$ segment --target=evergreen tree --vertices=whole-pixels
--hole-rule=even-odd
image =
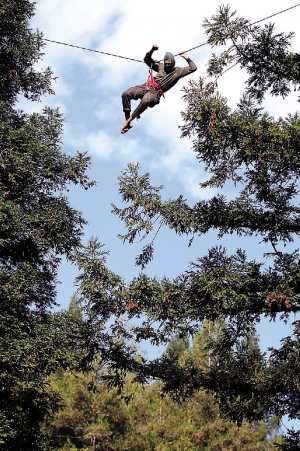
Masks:
[[[79,281],[83,298],[87,300],[94,321],[111,319],[110,312],[117,318],[112,328],[118,338],[116,353],[109,356],[116,383],[121,384],[122,371],[136,371],[138,380],[145,382],[150,377],[164,380],[164,390],[171,392],[176,399],[182,399],[202,388],[215,395],[223,414],[240,424],[245,420],[256,421],[264,419],[267,414],[280,416],[287,415],[291,419],[300,418],[299,342],[300,322],[295,320],[293,332],[283,340],[279,349],[272,349],[268,358],[251,340],[255,326],[263,316],[271,320],[284,321],[300,309],[300,260],[298,250],[291,245],[300,233],[298,197],[299,193],[299,170],[300,114],[296,113],[276,119],[263,110],[262,103],[267,92],[274,96],[286,96],[300,87],[299,54],[290,51],[292,34],[277,33],[273,24],[254,25],[232,13],[228,7],[223,7],[210,19],[203,23],[212,47],[230,43],[230,48],[217,56],[213,54],[208,65],[209,82],[201,77],[198,83],[191,81],[184,90],[186,109],[182,114],[182,137],[193,138],[192,145],[198,161],[203,163],[210,178],[200,186],[218,189],[218,195],[190,206],[183,197],[164,201],[161,194],[162,186],[152,186],[149,174],[140,175],[139,165],[129,164],[119,177],[119,191],[126,206],[112,208],[127,227],[127,233],[120,238],[132,244],[138,236],[150,236],[157,224],[166,225],[177,234],[191,236],[203,236],[210,230],[218,230],[219,238],[232,233],[241,238],[250,236],[269,247],[269,252],[258,261],[248,259],[245,251],[239,249],[230,256],[223,246],[213,248],[174,280],[151,278],[142,273],[127,286],[105,268],[104,256],[99,244],[93,242],[80,257],[83,272]],[[120,337],[137,342],[146,338],[153,344],[168,343],[175,334],[194,337],[204,320],[220,321],[223,325],[217,338],[211,345],[211,366],[199,369],[192,360],[185,366],[164,356],[151,362],[143,360],[137,362]],[[244,93],[235,110],[231,110],[226,99],[217,90],[217,78],[234,64],[245,70],[248,75]],[[135,261],[143,269],[153,257],[155,235]],[[125,314],[128,319],[144,317],[142,323],[129,328],[120,320]],[[236,198],[227,200],[225,191],[229,182],[235,186]],[[291,431],[284,450],[291,449],[298,434]]]
[[[85,222],[80,213],[71,207],[64,193],[71,183],[80,184],[85,190],[91,186],[86,173],[90,161],[83,153],[71,158],[60,151],[63,120],[61,113],[57,109],[45,108],[41,113],[27,114],[17,109],[17,99],[21,94],[31,101],[38,100],[40,96],[52,93],[51,83],[54,78],[50,69],[38,70],[36,64],[42,57],[43,42],[42,33],[30,30],[29,21],[34,12],[34,2],[28,0],[0,1],[0,296],[1,300],[0,309],[0,449],[14,451],[51,450],[51,445],[41,426],[60,405],[60,397],[50,388],[47,377],[60,369],[75,368],[82,359],[81,346],[85,330],[71,314],[51,313],[51,308],[56,305],[57,270],[63,254],[69,259],[80,245]],[[76,346],[74,346],[74,331],[76,331]]]
[[[76,292],[72,295],[68,308],[68,311],[73,314],[76,318],[81,319],[83,318],[83,315],[81,303]]]
[[[166,356],[171,359],[175,359],[179,360],[183,353],[189,349],[189,341],[187,336],[183,338],[176,335],[170,341],[165,352]]]
[[[162,385],[160,381],[147,385],[143,388],[138,384],[133,382],[133,375],[127,376],[120,396],[116,388],[109,390],[108,384],[103,379],[107,370],[95,366],[95,370],[85,376],[68,372],[64,372],[52,379],[53,386],[61,395],[64,401],[64,408],[55,417],[50,429],[58,444],[60,451],[91,450],[105,450],[112,449],[120,451],[132,448],[138,451],[180,451],[184,449],[188,451],[198,451],[208,449],[212,451],[236,451],[241,449],[251,451],[275,451],[274,439],[279,442],[278,425],[274,423],[274,436],[270,441],[269,434],[271,420],[251,423],[243,422],[239,428],[228,420],[220,417],[218,405],[212,394],[206,394],[204,390],[198,391],[188,402],[174,403],[170,396],[162,396]],[[211,325],[209,333],[206,327],[196,335],[192,348],[183,347],[181,339],[172,339],[176,352],[182,346],[181,354],[177,352],[176,357],[182,367],[189,358],[197,361],[197,366],[206,366],[209,353],[205,352],[215,327]],[[131,399],[128,403],[127,394]],[[134,396],[130,396],[134,392]]]

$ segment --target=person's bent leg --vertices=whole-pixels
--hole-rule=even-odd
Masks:
[[[151,108],[160,102],[160,94],[154,89],[155,90],[150,90],[146,92],[142,99],[140,103],[131,115],[133,119],[135,118],[139,118],[142,113],[149,107]]]
[[[134,111],[129,117],[130,118],[126,119],[122,126],[120,130],[122,134],[126,133],[129,129],[133,127],[132,123],[131,123],[134,119],[139,118],[142,113],[148,108],[149,104],[149,102],[143,100],[145,99],[143,98],[140,103]],[[126,117],[126,113],[124,110],[125,114],[125,118]]]
[[[144,85],[140,85],[140,86],[131,87],[122,93],[122,100],[123,110],[125,114],[125,118],[127,119],[130,117],[131,105],[131,100],[136,100],[141,99],[144,95],[145,91],[144,90]]]
[[[120,130],[122,134],[126,133],[132,126],[131,122],[136,118],[139,118],[142,113],[149,107],[151,108],[153,107],[160,102],[160,94],[154,89],[146,92],[142,99],[140,103],[129,118],[124,122]]]
[[[139,85],[141,86],[137,86],[130,88],[123,92],[122,97],[122,101],[123,109],[125,116],[125,121],[120,129],[121,133],[126,133],[133,125],[130,123],[133,119],[131,115],[131,100],[137,100],[142,98],[144,94],[144,85]]]

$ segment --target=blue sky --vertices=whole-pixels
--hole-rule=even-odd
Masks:
[[[164,193],[165,198],[176,197],[181,193],[192,204],[212,196],[217,191],[200,189],[198,184],[207,176],[191,150],[192,143],[187,139],[181,139],[178,127],[181,123],[180,111],[184,110],[181,88],[190,79],[197,80],[200,75],[205,75],[205,65],[212,50],[207,45],[188,53],[198,66],[197,72],[181,80],[156,107],[145,112],[129,133],[121,135],[119,130],[124,120],[121,102],[121,93],[128,87],[144,83],[148,74],[148,68],[144,64],[72,48],[48,42],[45,51],[45,56],[40,67],[51,66],[58,79],[54,85],[55,95],[36,104],[20,99],[20,107],[28,111],[37,111],[45,105],[60,107],[66,119],[62,150],[72,155],[77,151],[87,151],[92,157],[91,178],[97,181],[97,186],[86,192],[76,188],[70,190],[70,199],[72,206],[82,211],[89,223],[86,229],[85,241],[96,235],[111,253],[107,263],[110,269],[129,280],[138,274],[139,270],[134,264],[134,258],[140,252],[143,242],[132,246],[122,244],[116,235],[124,231],[122,224],[115,216],[111,215],[111,203],[121,206],[118,190],[117,178],[128,162],[140,162],[142,172],[150,172],[154,184],[165,186]],[[146,51],[156,42],[160,47],[154,56],[161,60],[167,50],[176,54],[205,42],[206,38],[201,25],[204,17],[211,17],[222,3],[218,0],[202,1],[188,0],[176,3],[170,0],[161,0],[158,6],[143,0],[131,0],[127,2],[119,0],[50,0],[39,0],[36,5],[36,14],[31,23],[32,28],[42,30],[45,38],[142,60]],[[187,269],[190,262],[207,253],[208,248],[220,243],[233,253],[239,246],[247,251],[249,258],[262,259],[262,253],[271,249],[258,244],[259,239],[242,239],[232,236],[217,241],[215,232],[195,239],[193,246],[188,248],[188,238],[175,236],[171,231],[164,229],[159,234],[155,243],[155,258],[146,271],[150,276],[161,276],[174,277]],[[242,16],[252,21],[258,20],[294,5],[293,1],[286,2],[261,0],[246,1],[234,0],[229,4]],[[228,98],[230,106],[234,108],[243,91],[244,73],[235,67],[220,79],[219,86],[220,93]],[[275,21],[278,32],[296,32],[293,42],[293,51],[300,51],[300,35],[297,31],[300,11],[299,7],[266,21]],[[59,275],[61,282],[58,291],[58,301],[62,307],[66,308],[74,291],[73,280],[77,273],[75,268],[64,262]],[[298,110],[297,97],[293,92],[287,100],[273,99],[268,96],[264,105],[267,110],[276,117]],[[263,348],[274,345],[289,331],[281,324],[270,325],[264,322],[259,331]],[[182,58],[176,57],[176,64],[183,67],[186,63]],[[229,197],[234,195],[233,187],[229,185],[226,192]]]

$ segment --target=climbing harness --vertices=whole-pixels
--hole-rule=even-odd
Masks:
[[[162,89],[158,83],[155,80],[153,76],[152,63],[151,66],[149,69],[149,74],[147,80],[145,84],[145,91],[148,91],[151,85],[165,98],[164,93]]]

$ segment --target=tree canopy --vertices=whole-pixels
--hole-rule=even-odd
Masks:
[[[188,402],[175,404],[169,396],[163,394],[161,381],[157,381],[142,388],[140,384],[133,382],[134,374],[126,377],[122,394],[118,394],[117,388],[110,389],[103,379],[106,373],[105,365],[98,361],[93,370],[85,376],[68,372],[62,372],[52,378],[52,385],[63,395],[64,407],[54,418],[50,430],[61,451],[80,449],[85,450],[89,449],[102,450],[114,449],[119,451],[132,448],[138,451],[159,450],[163,451],[187,449],[191,451],[209,449],[213,451],[228,450],[234,451],[240,449],[252,451],[275,450],[274,439],[281,440],[278,434],[278,423],[276,418],[269,419],[256,423],[243,422],[240,428],[228,420],[220,418],[217,402],[212,395],[200,390]],[[208,365],[209,361],[209,354],[205,348],[210,334],[217,333],[217,328],[205,324],[203,330],[197,334],[191,347],[186,339],[173,338],[165,353],[171,360],[175,351],[181,365],[185,365],[186,359],[195,359],[198,366]],[[93,391],[88,389],[93,384]]]
[[[225,51],[213,54],[208,63],[208,77],[189,82],[184,89],[185,110],[182,114],[181,137],[190,138],[197,160],[205,165],[208,180],[199,186],[216,188],[217,194],[192,206],[181,196],[175,199],[163,200],[163,186],[152,186],[149,172],[142,175],[138,164],[129,164],[119,177],[119,190],[124,206],[113,206],[113,211],[125,224],[128,232],[119,238],[132,244],[138,236],[149,240],[135,260],[143,271],[154,256],[155,227],[167,226],[177,234],[189,236],[191,245],[195,236],[203,236],[211,230],[218,230],[218,236],[232,235],[240,239],[242,245],[231,254],[222,246],[213,247],[175,279],[148,277],[144,271],[128,284],[107,269],[105,253],[97,241],[93,240],[79,257],[82,274],[78,277],[79,291],[88,304],[87,312],[94,323],[107,321],[107,332],[115,346],[115,352],[111,353],[96,336],[93,349],[110,361],[111,375],[119,385],[126,371],[136,372],[136,380],[144,382],[152,378],[163,380],[163,390],[170,393],[177,400],[188,397],[201,388],[213,394],[219,403],[221,413],[239,424],[244,420],[257,421],[270,414],[296,419],[299,415],[300,398],[299,385],[299,320],[294,320],[291,335],[282,340],[279,349],[272,348],[268,355],[252,345],[251,336],[262,317],[285,322],[300,309],[300,290],[299,251],[293,244],[299,235],[299,157],[300,117],[298,112],[276,119],[262,108],[266,93],[284,98],[299,89],[299,55],[290,51],[293,34],[278,33],[273,24],[255,25],[231,12],[230,7],[221,7],[216,15],[203,22],[211,47],[230,45]],[[221,321],[223,325],[218,335],[210,338],[211,364],[208,368],[198,368],[191,359],[183,368],[176,359],[167,359],[165,355],[152,361],[136,358],[134,347],[129,344],[147,340],[155,345],[169,343],[173,336],[194,336],[205,320]],[[246,72],[245,91],[235,109],[230,108],[227,100],[218,90],[218,78],[234,64]],[[268,253],[251,260],[243,249],[242,238],[249,235],[269,248]],[[290,429],[284,449],[298,449],[299,433]],[[235,187],[235,196],[229,199],[225,189],[230,184]]]
[[[119,191],[125,206],[112,208],[128,229],[122,240],[132,243],[136,236],[153,237],[135,261],[143,270],[154,256],[155,224],[189,236],[191,245],[194,236],[202,236],[214,228],[222,236],[230,234],[255,237],[269,246],[270,252],[256,261],[248,259],[245,251],[240,248],[230,255],[224,247],[214,247],[173,280],[148,277],[145,271],[128,283],[107,268],[107,252],[95,238],[83,247],[82,238],[85,221],[81,213],[72,208],[66,194],[70,184],[78,184],[85,190],[93,185],[86,173],[91,159],[81,152],[71,157],[61,152],[63,118],[59,110],[46,107],[39,113],[27,114],[16,109],[19,95],[36,102],[43,95],[52,93],[53,74],[50,69],[40,70],[36,64],[43,56],[43,38],[41,33],[30,30],[29,21],[34,11],[34,3],[28,0],[0,1],[0,295],[0,368],[1,382],[0,425],[0,450],[47,451],[55,448],[44,426],[59,407],[61,399],[49,381],[49,376],[64,370],[89,369],[94,358],[101,359],[106,369],[103,379],[121,389],[129,373],[134,375],[133,381],[145,384],[159,379],[161,391],[179,402],[204,392],[215,399],[221,415],[241,425],[246,421],[259,422],[272,415],[299,418],[299,345],[300,323],[295,319],[292,333],[266,356],[253,341],[255,327],[262,317],[284,321],[299,310],[299,254],[293,243],[300,231],[298,199],[300,115],[296,113],[276,119],[262,109],[265,93],[285,97],[299,87],[299,55],[289,51],[292,35],[278,34],[273,25],[257,26],[233,14],[226,6],[204,24],[210,45],[218,46],[229,43],[230,48],[210,58],[207,78],[189,83],[184,90],[186,108],[182,115],[182,137],[191,138],[196,158],[205,165],[209,179],[202,185],[217,188],[218,194],[191,207],[183,196],[165,201],[162,196],[162,187],[151,186],[150,174],[140,174],[139,165],[129,164],[119,177]],[[174,343],[174,336],[184,339],[196,336],[205,321],[221,325],[217,334],[211,333],[206,347],[209,351],[210,365],[201,365],[191,354],[182,359],[176,347],[151,362],[137,352],[137,345],[145,339],[154,345]],[[57,271],[63,255],[79,267],[78,296],[69,312],[52,313],[56,302]],[[218,92],[217,80],[233,63],[244,69],[248,76],[241,100],[234,111],[229,108],[227,99]],[[284,451],[297,450],[300,432],[291,430],[287,434]],[[229,182],[236,187],[236,198],[228,199],[225,189]],[[78,314],[80,304],[84,309],[82,315]]]
[[[46,434],[41,427],[57,409],[61,398],[49,386],[48,377],[59,369],[77,368],[82,359],[83,340],[86,324],[71,313],[53,313],[52,309],[56,304],[57,269],[63,255],[70,259],[74,251],[80,246],[85,221],[80,212],[72,208],[66,195],[69,184],[76,183],[87,189],[92,185],[86,174],[90,159],[83,154],[70,157],[60,152],[63,120],[60,110],[45,107],[41,113],[27,114],[17,109],[18,95],[36,102],[40,96],[52,93],[51,84],[54,78],[49,67],[44,70],[37,69],[36,63],[43,57],[43,35],[30,29],[29,21],[34,12],[34,3],[27,0],[5,1],[0,2],[0,215],[0,376],[1,380],[0,409],[0,450],[45,450],[49,451],[52,447]]]

